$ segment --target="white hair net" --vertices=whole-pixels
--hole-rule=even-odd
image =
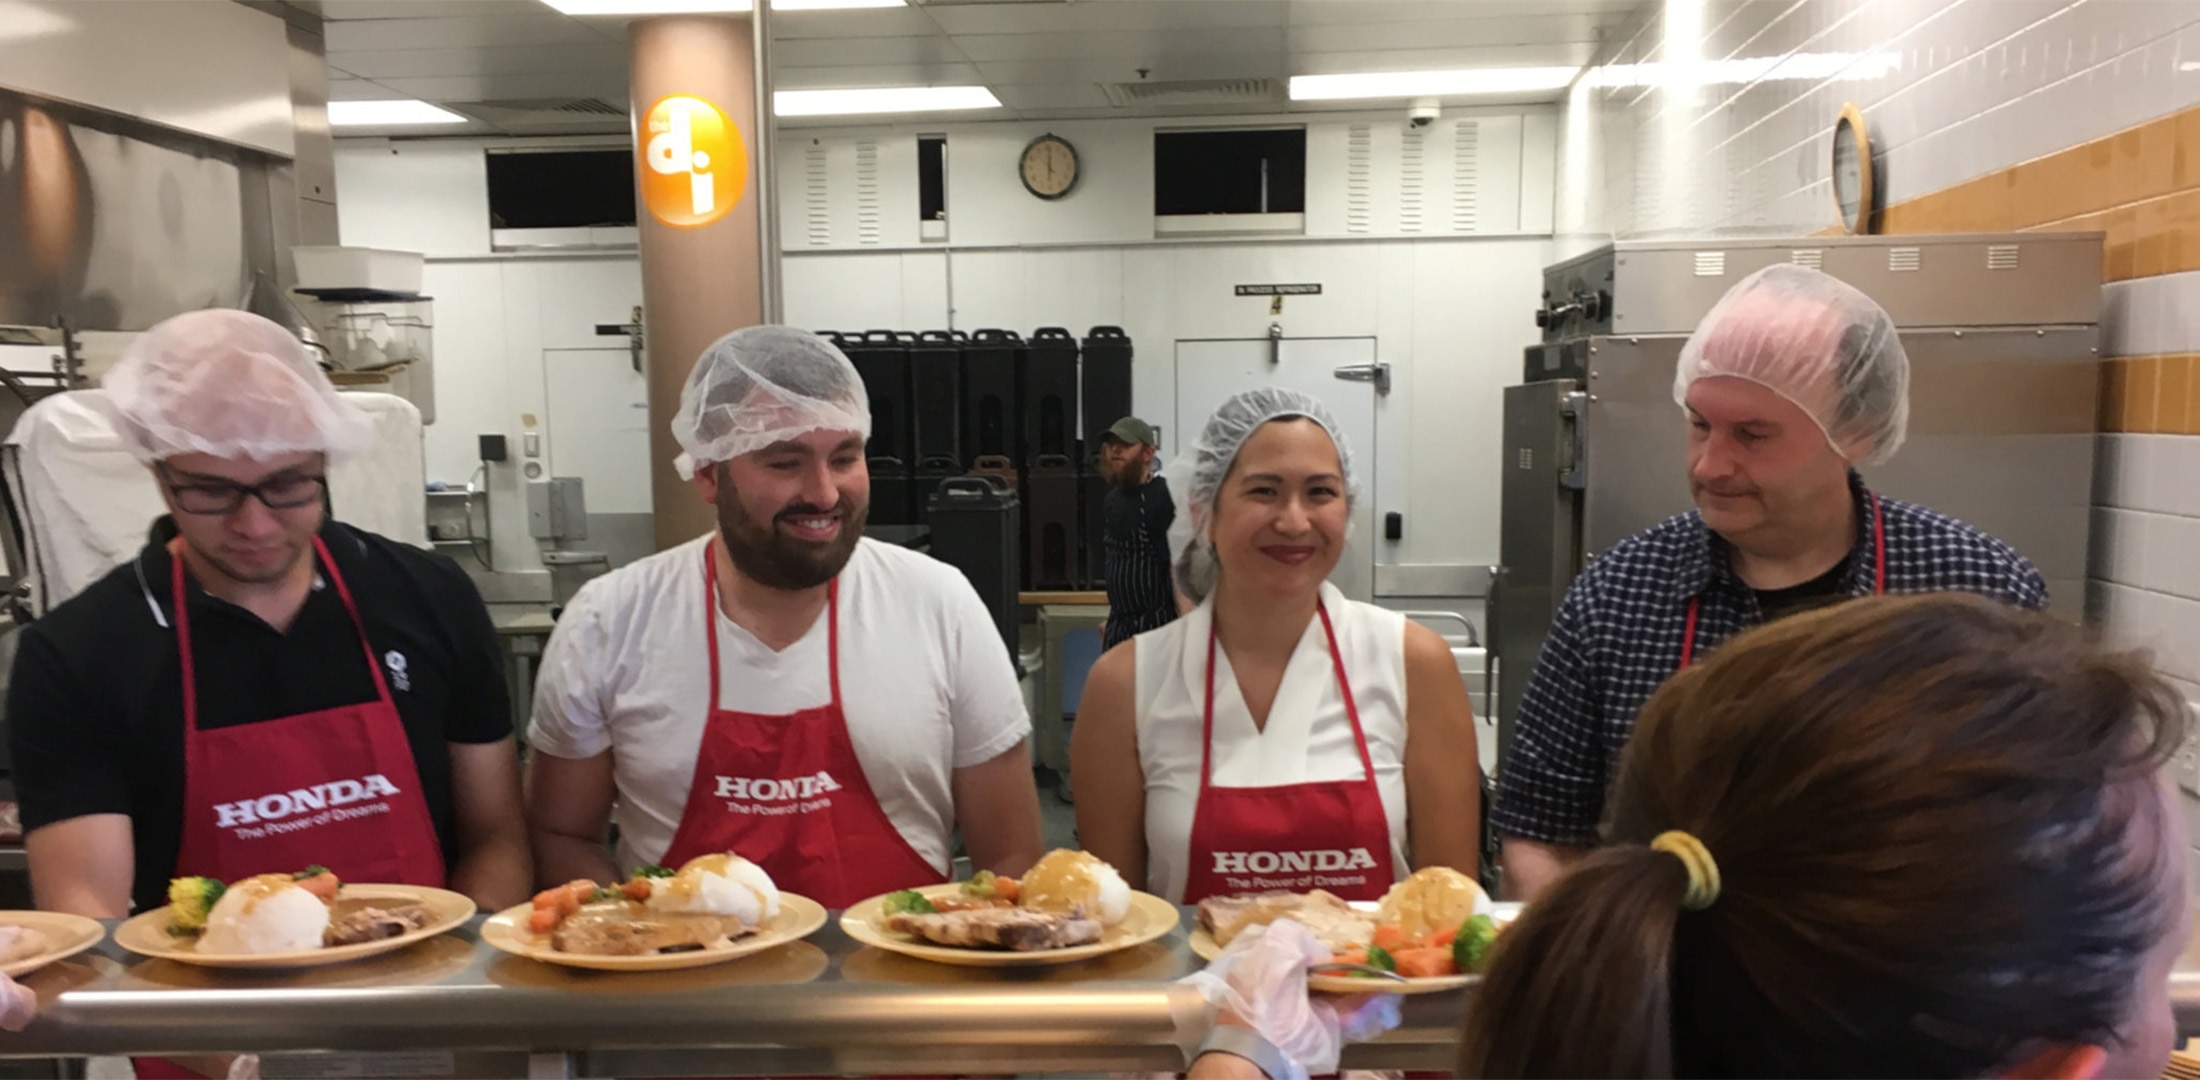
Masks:
[[[234,309],[206,309],[178,315],[159,323],[133,341],[102,381],[127,446],[140,460],[148,463],[191,452],[264,461],[295,452],[321,452],[337,463],[364,449],[374,436],[372,419],[337,391],[295,335],[263,317]]]
[[[1242,446],[1259,428],[1272,421],[1303,417],[1322,427],[1336,446],[1344,481],[1348,506],[1358,501],[1359,485],[1351,451],[1335,418],[1321,402],[1306,393],[1281,387],[1264,387],[1237,393],[1219,406],[1190,447],[1175,456],[1162,471],[1177,510],[1169,528],[1169,541],[1178,589],[1197,602],[1213,591],[1219,571],[1211,541],[1211,507]]]
[[[1675,402],[1684,403],[1688,389],[1699,378],[1726,376],[1755,381],[1795,403],[1815,421],[1835,448],[1860,466],[1884,462],[1898,450],[1906,437],[1910,365],[1890,315],[1859,290],[1822,272],[1792,264],[1775,264],[1744,278],[1722,297],[1683,346],[1674,383]]]
[[[704,351],[683,387],[679,409],[672,422],[672,434],[683,450],[674,463],[681,476],[692,476],[699,466],[726,461],[814,431],[848,431],[869,438],[871,419],[866,391],[854,365],[835,345],[814,333],[789,327],[768,325],[744,328],[721,337]]]

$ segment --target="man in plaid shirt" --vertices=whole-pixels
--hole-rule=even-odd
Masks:
[[[1569,587],[1528,684],[1492,806],[1492,828],[1501,836],[1506,894],[1529,899],[1595,843],[1605,795],[1640,707],[1665,679],[1745,629],[1791,613],[1870,594],[1970,590],[2036,610],[2047,607],[2046,585],[2034,566],[2009,546],[1960,521],[1871,492],[1854,469],[1885,461],[1900,447],[1907,427],[1909,365],[1890,317],[1860,291],[1817,271],[1783,263],[1746,277],[1721,299],[1682,348],[1674,390],[1690,428],[1688,468],[1696,510],[1656,525],[1600,555]]]

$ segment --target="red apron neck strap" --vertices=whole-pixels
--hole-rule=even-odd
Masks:
[[[1333,674],[1341,693],[1347,717],[1352,729],[1357,752],[1368,780],[1373,781],[1376,775],[1353,691],[1341,656],[1332,622],[1324,602],[1317,601],[1317,615],[1322,626],[1332,663]],[[1212,735],[1214,718],[1215,678],[1218,639],[1214,621],[1211,615],[1204,697],[1201,784],[1203,788],[1211,784]]]
[[[199,711],[196,691],[195,656],[188,612],[185,562],[181,541],[178,537],[167,544],[171,553],[174,616],[181,667],[184,715],[187,734],[199,731]],[[354,598],[322,539],[316,535],[313,546],[318,568],[324,570],[337,593],[353,626],[380,702],[389,704],[392,699],[381,665],[375,656]]]
[[[720,708],[720,665],[718,633],[716,625],[720,609],[717,582],[715,551],[718,541],[714,540],[705,546],[706,590],[703,604],[710,678],[708,708],[714,712]],[[838,581],[837,576],[828,583],[828,661],[831,705],[837,709],[842,703],[840,672],[838,661],[838,631],[837,608]]]

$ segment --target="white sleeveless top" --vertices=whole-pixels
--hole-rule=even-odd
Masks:
[[[1181,904],[1188,878],[1190,834],[1200,786],[1208,637],[1212,623],[1211,597],[1182,619],[1136,637],[1136,737],[1145,783],[1145,829],[1148,853],[1147,891]],[[1364,774],[1318,616],[1311,619],[1286,668],[1264,730],[1255,728],[1224,650],[1216,649],[1213,780],[1216,787],[1260,787],[1362,778]],[[1403,764],[1406,733],[1405,617],[1399,613],[1348,599],[1326,582],[1320,593],[1329,613],[1374,766],[1389,830],[1395,875],[1407,875],[1406,791]]]

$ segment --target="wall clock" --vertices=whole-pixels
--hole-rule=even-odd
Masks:
[[[1871,150],[1866,124],[1860,109],[1852,103],[1843,106],[1834,125],[1831,164],[1831,185],[1841,227],[1850,235],[1863,235],[1871,231],[1874,196]]]
[[[1050,133],[1032,140],[1023,151],[1019,165],[1022,182],[1029,192],[1039,198],[1053,200],[1066,196],[1075,186],[1079,173],[1079,162],[1076,150],[1065,140]]]

